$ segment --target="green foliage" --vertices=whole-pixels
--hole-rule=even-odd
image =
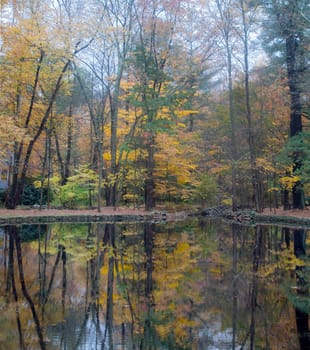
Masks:
[[[28,242],[36,240],[43,237],[47,232],[47,225],[45,224],[31,224],[29,225],[22,225],[19,230],[19,234],[22,242]]]
[[[55,176],[53,177],[47,180],[47,178],[42,181],[41,179],[35,180],[33,183],[33,185],[37,191],[41,191],[41,189],[43,189],[43,193],[48,193],[50,197],[50,200],[55,201],[57,201],[58,195],[59,195],[60,185],[61,180],[59,176]],[[47,201],[43,202],[46,203],[46,202]]]
[[[88,261],[95,256],[98,247],[96,244],[96,234],[95,232],[96,226],[91,226],[88,224],[75,224],[59,223],[53,225],[52,235],[53,237],[52,244],[49,245],[48,250],[48,254],[56,254],[59,250],[59,246],[63,246],[66,248],[66,252],[70,257],[71,260],[78,261],[80,263]]]
[[[279,156],[279,161],[287,164],[291,164],[293,159],[297,157],[301,160],[307,160],[309,163],[310,157],[310,151],[309,147],[310,143],[310,133],[306,131],[304,131],[293,137],[289,138],[288,142],[285,145],[282,151]]]
[[[130,162],[130,166],[127,167],[124,173],[124,179],[121,190],[121,197],[122,201],[126,204],[133,204],[136,206],[142,205],[144,198],[144,172],[139,170],[139,169],[135,164]]]
[[[2,204],[3,206],[5,200],[6,192],[2,190],[0,190],[0,207],[2,207]]]
[[[310,183],[310,132],[302,132],[295,136],[290,138],[280,153],[277,160],[278,160],[279,164],[285,168],[293,167],[293,164],[297,164],[301,166],[293,174],[298,177],[303,184]]]
[[[204,174],[201,179],[200,183],[197,187],[195,192],[195,196],[197,200],[201,202],[203,205],[208,204],[206,205],[211,206],[217,204],[218,186],[216,181],[215,178],[207,174]]]
[[[35,185],[36,181],[32,182],[32,180],[28,180],[28,182],[24,187],[20,205],[24,205],[29,206],[42,204],[46,204],[47,200],[47,188],[39,188]]]
[[[80,207],[91,206],[92,196],[98,192],[96,184],[97,184],[97,174],[92,170],[87,167],[81,167],[75,171],[75,175],[69,177],[66,184],[59,187],[58,191],[53,204],[60,204],[65,208],[69,208],[71,209]]]
[[[309,259],[304,257],[305,264],[306,265],[296,269],[296,281],[297,285],[295,286],[287,285],[289,286],[284,286],[284,288],[286,295],[293,305],[303,312],[308,313],[310,312],[310,308],[309,287],[310,289]]]
[[[301,56],[305,55],[307,51],[307,43],[309,40],[309,35],[307,18],[309,18],[309,8],[308,1],[303,0],[299,1],[282,1],[278,0],[272,1],[263,1],[262,4],[265,11],[269,18],[269,20],[264,21],[264,25],[265,29],[263,38],[264,40],[264,46],[273,56],[274,60],[281,60],[280,64],[285,60],[286,41],[289,36],[294,36],[297,44],[296,47],[297,54]],[[305,63],[301,59],[298,64],[301,66]],[[299,67],[300,70],[303,67]]]

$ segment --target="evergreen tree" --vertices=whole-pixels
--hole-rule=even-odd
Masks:
[[[305,85],[309,71],[308,63],[309,61],[309,19],[310,9],[308,1],[304,0],[273,0],[271,1],[264,1],[264,8],[268,17],[265,23],[265,43],[268,50],[273,58],[286,66],[287,75],[287,79],[291,102],[290,109],[290,130],[289,134],[290,138],[294,137],[300,134],[303,128],[302,117],[304,107],[302,102],[306,87]],[[293,188],[293,207],[301,209],[304,208],[304,200],[303,187],[301,181],[297,181]],[[302,155],[297,151],[292,153],[293,172],[298,175],[303,163]]]

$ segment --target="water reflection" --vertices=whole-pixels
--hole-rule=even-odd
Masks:
[[[220,221],[201,221],[195,220],[161,225],[152,223],[120,225],[99,223],[93,224],[61,224],[30,226],[8,226],[3,228],[1,236],[0,307],[0,349],[90,349],[276,349],[309,349],[309,262],[306,257],[307,231],[261,226],[256,227],[232,226]]]
[[[297,304],[295,308],[297,330],[301,349],[310,349],[310,341],[309,322],[309,318],[308,313],[310,309],[309,300],[309,278],[307,279],[307,273],[308,267],[302,264],[297,264],[296,269],[296,273],[297,295],[301,300],[305,300],[308,306],[299,305]],[[297,229],[293,231],[294,243],[294,253],[297,258],[306,258],[306,233],[304,229]]]

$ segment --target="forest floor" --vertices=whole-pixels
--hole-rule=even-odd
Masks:
[[[148,212],[143,209],[139,209],[123,207],[102,207],[100,212],[96,209],[51,209],[23,208],[10,209],[0,208],[0,218],[13,217],[26,217],[49,216],[72,216],[85,215],[104,216],[123,215],[134,216],[132,215],[142,216],[158,212],[156,209],[154,212]],[[310,218],[310,207],[308,207],[303,210],[284,210],[280,208],[274,209],[270,209],[268,208],[263,211],[262,215],[279,216],[291,216],[301,218]],[[171,213],[172,216],[176,215],[177,216],[181,215],[186,216],[186,211],[183,211],[179,213]],[[160,210],[161,213],[165,212],[165,210]]]
[[[289,210],[285,210],[281,208],[272,209],[266,208],[264,209],[262,214],[266,215],[275,216],[291,216],[301,218],[310,218],[310,207],[307,207],[303,210],[293,209]]]
[[[0,218],[11,217],[25,217],[50,216],[61,216],[96,215],[108,216],[119,215],[147,215],[149,212],[139,209],[120,207],[102,207],[99,212],[97,209],[49,209],[45,208],[40,210],[36,208],[22,208],[10,209],[0,208]]]

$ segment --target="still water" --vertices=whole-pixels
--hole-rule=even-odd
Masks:
[[[195,349],[199,350],[252,349],[309,349],[309,278],[309,231],[271,226],[248,227],[195,218],[188,221],[160,224],[149,223],[135,224],[68,224],[0,226],[0,350],[31,349],[97,350],[112,349]]]

